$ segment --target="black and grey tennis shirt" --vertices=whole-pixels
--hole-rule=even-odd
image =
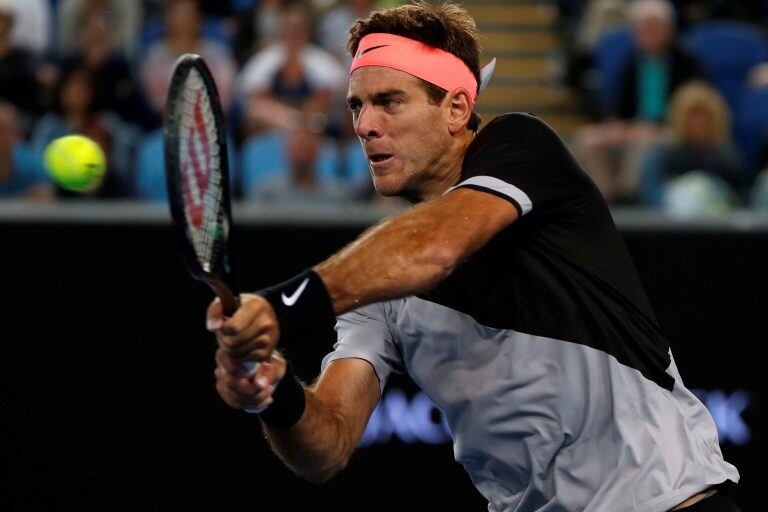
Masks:
[[[391,371],[407,372],[445,413],[454,441],[454,452],[493,511],[666,511],[704,488],[729,480],[738,482],[739,472],[721,456],[714,422],[703,404],[684,386],[626,250],[599,191],[580,168],[557,135],[543,122],[527,114],[509,114],[494,119],[478,134],[465,155],[460,182],[453,188],[472,188],[507,199],[519,210],[520,218],[499,233],[429,294],[370,305],[341,316],[337,322],[338,342],[322,364],[341,358],[361,358],[372,364],[383,387]]]

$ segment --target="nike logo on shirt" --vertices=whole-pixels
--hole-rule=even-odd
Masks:
[[[286,296],[284,292],[281,295],[282,302],[289,307],[294,305],[297,301],[301,295],[308,284],[309,278],[305,278],[292,295]]]

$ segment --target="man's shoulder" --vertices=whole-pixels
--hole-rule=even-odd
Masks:
[[[545,121],[533,114],[521,112],[512,112],[497,116],[488,122],[478,133],[477,138],[482,142],[488,142],[494,140],[498,140],[509,142],[517,140],[529,142],[532,140],[540,140],[543,138],[557,138],[555,132]]]
[[[550,129],[548,125],[541,119],[534,114],[523,112],[508,112],[510,113],[501,114],[490,120],[480,133],[490,129],[495,130],[511,127],[536,127],[542,129]]]
[[[514,112],[500,115],[492,119],[479,131],[467,152],[469,160],[486,155],[490,152],[497,151],[503,147],[505,152],[518,150],[527,153],[545,153],[552,149],[552,144],[558,142],[559,138],[552,128],[540,118],[530,113]]]

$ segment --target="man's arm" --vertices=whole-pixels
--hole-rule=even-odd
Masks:
[[[328,366],[314,386],[302,389],[306,402],[299,421],[287,429],[274,428],[262,422],[265,433],[273,449],[285,464],[300,476],[315,482],[325,482],[344,467],[355,449],[378,400],[380,393],[378,379],[372,366],[364,360],[347,358],[334,361]],[[249,377],[239,357],[234,356],[228,348],[222,344],[216,354],[217,366],[216,370],[217,390],[224,401],[233,408],[263,408],[273,404],[272,396],[279,381],[285,377],[286,361],[275,351],[269,361],[260,365],[255,376]],[[296,378],[290,375],[286,379]]]
[[[456,266],[482,247],[497,233],[517,219],[519,213],[509,201],[485,192],[469,189],[457,189],[445,195],[415,207],[401,214],[385,220],[362,235],[358,239],[324,262],[313,268],[324,283],[331,297],[335,313],[340,314],[364,305],[428,291],[452,272]]]
[[[265,432],[274,450],[288,467],[302,477],[314,482],[325,482],[346,466],[362,435],[380,395],[379,383],[372,366],[364,360],[347,358],[334,361],[328,366],[314,386],[305,389],[306,407],[300,420],[287,430],[273,429],[265,425]]]
[[[258,361],[267,360],[285,331],[296,327],[281,321],[274,307],[282,307],[277,296],[283,296],[284,311],[291,314],[297,323],[306,322],[304,315],[326,315],[319,310],[326,308],[328,316],[338,315],[362,306],[427,291],[449,275],[457,265],[483,246],[495,235],[519,217],[517,209],[508,201],[489,193],[470,189],[457,189],[445,195],[417,206],[403,213],[385,220],[367,231],[344,249],[314,268],[331,299],[319,297],[320,303],[312,302],[309,308],[292,307],[291,296],[318,297],[317,292],[303,292],[310,278],[282,293],[275,292],[271,302],[262,295],[243,294],[242,306],[230,319],[218,318],[209,327],[211,331],[221,329],[220,343],[245,360]]]

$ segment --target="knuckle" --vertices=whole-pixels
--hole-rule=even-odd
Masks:
[[[221,342],[225,347],[230,348],[235,348],[238,344],[237,339],[232,336],[222,336],[221,338]]]

